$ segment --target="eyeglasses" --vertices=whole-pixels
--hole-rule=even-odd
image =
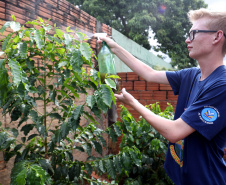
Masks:
[[[195,34],[201,32],[205,33],[214,32],[218,32],[215,30],[191,30],[188,35],[190,41],[193,41],[195,37]],[[224,36],[226,39],[226,35],[224,32]]]

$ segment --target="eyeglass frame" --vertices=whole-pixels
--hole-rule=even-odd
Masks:
[[[205,33],[214,32],[219,32],[216,30],[191,30],[189,33],[188,37],[190,41],[193,41],[195,38],[195,34],[201,32]],[[192,36],[192,40],[191,37],[191,32],[193,33]],[[226,35],[224,32],[224,36],[226,39]]]

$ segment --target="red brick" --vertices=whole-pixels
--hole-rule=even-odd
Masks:
[[[68,2],[69,1],[63,0],[59,0],[59,6],[60,6],[68,7],[72,4]],[[55,2],[57,2],[56,0]]]
[[[144,81],[134,81],[134,90],[145,90],[146,88],[146,82]]]
[[[146,100],[139,100],[139,104],[140,102],[144,107],[146,104]]]
[[[118,81],[119,83],[119,91],[123,90],[122,89],[122,81]]]
[[[174,92],[172,91],[168,91],[168,98],[166,99],[170,100],[177,101],[178,97],[178,95],[174,95]]]
[[[140,92],[138,91],[128,91],[128,93],[130,93],[135,99],[140,100]]]
[[[6,17],[5,13],[0,13],[0,19],[1,19],[5,20],[6,18]]]
[[[154,95],[153,99],[158,101],[161,100],[166,100],[166,91],[154,91]]]
[[[27,12],[27,10],[35,12],[35,3],[30,1],[21,1],[23,0],[19,1],[18,2],[19,7],[20,7],[26,10]]]
[[[156,100],[146,100],[146,105],[149,105],[157,103],[156,102]]]
[[[80,10],[77,8],[73,6],[72,8],[71,6],[71,9],[70,14],[78,19],[79,19],[80,15]]]
[[[140,91],[140,99],[143,100],[152,100],[153,98],[153,91]]]
[[[46,3],[51,5],[55,8],[57,8],[58,5],[57,0],[45,0]]]
[[[138,81],[138,75],[136,73],[132,72],[128,72],[127,75],[127,80],[134,80]]]
[[[7,4],[7,9],[5,10],[12,10],[12,11],[22,15],[25,16],[25,11],[26,13],[25,9],[20,8],[16,6],[9,4]]]
[[[133,85],[134,87],[133,81],[122,81],[122,88],[125,88],[127,90],[133,90]]]
[[[0,2],[0,7],[4,7],[5,9],[5,2],[1,1]]]
[[[117,73],[117,75],[121,78],[118,80],[122,81],[126,81],[126,79],[127,73]]]
[[[164,84],[160,84],[160,90],[172,90],[171,86],[169,85]]]
[[[4,14],[5,12],[5,8],[4,7],[0,7],[0,12]]]
[[[8,3],[17,5],[18,1],[19,0],[5,0],[6,4],[8,4]]]
[[[151,82],[147,82],[147,90],[159,90],[159,85],[161,84]]]

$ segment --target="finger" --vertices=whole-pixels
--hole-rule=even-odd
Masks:
[[[123,97],[122,93],[118,94],[114,94],[115,98],[120,98],[122,95]]]
[[[125,88],[124,87],[122,90],[122,94],[128,93],[127,92]]]

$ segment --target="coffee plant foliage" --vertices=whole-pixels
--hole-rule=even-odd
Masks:
[[[93,65],[92,59],[96,57],[88,42],[84,33],[73,31],[69,27],[64,31],[40,18],[36,20],[27,22],[23,25],[16,21],[16,17],[12,15],[13,21],[8,21],[1,27],[0,32],[10,31],[2,41],[2,47],[0,63],[0,106],[2,116],[9,115],[10,123],[7,128],[0,122],[0,151],[4,151],[4,161],[8,161],[13,157],[14,163],[11,173],[11,185],[37,185],[52,184],[56,185],[103,184],[118,184],[121,180],[131,181],[131,174],[143,167],[146,162],[151,166],[156,159],[162,163],[162,158],[155,151],[165,152],[165,143],[151,136],[156,133],[143,120],[136,123],[133,118],[128,118],[128,113],[122,107],[122,122],[117,122],[103,131],[99,122],[106,114],[112,103],[116,104],[113,91],[115,84],[111,83],[101,83],[100,75]],[[116,154],[103,154],[108,145],[106,138],[110,138],[114,143],[123,135],[123,140],[120,147],[120,151]],[[144,133],[153,140],[142,137],[146,142],[145,148],[141,148],[141,141],[137,133]],[[143,153],[148,150],[156,156],[148,160],[148,154]],[[87,156],[85,160],[78,160],[78,156]],[[91,69],[89,74],[86,70],[86,65]],[[118,75],[112,75],[108,78],[118,78]],[[78,101],[83,96],[84,102]],[[136,177],[135,181],[142,182]],[[143,127],[140,131],[138,127]],[[103,176],[107,178],[98,178]]]
[[[125,148],[123,147],[135,148],[140,151],[141,158],[142,160],[140,165],[139,161],[134,156],[133,161],[134,164],[132,168],[126,175],[122,174],[125,177],[121,177],[123,184],[130,185],[147,185],[151,184],[156,185],[173,185],[173,183],[170,179],[166,173],[164,169],[164,162],[168,144],[168,141],[153,128],[145,119],[141,117],[137,121],[133,116],[127,109],[125,106],[121,106],[121,121],[116,123],[121,129],[123,134],[122,136],[122,140],[120,144],[120,149]],[[174,115],[173,106],[169,103],[165,110],[162,111],[158,102],[157,103],[146,106],[147,109],[149,109],[156,114],[162,117],[173,120]]]

